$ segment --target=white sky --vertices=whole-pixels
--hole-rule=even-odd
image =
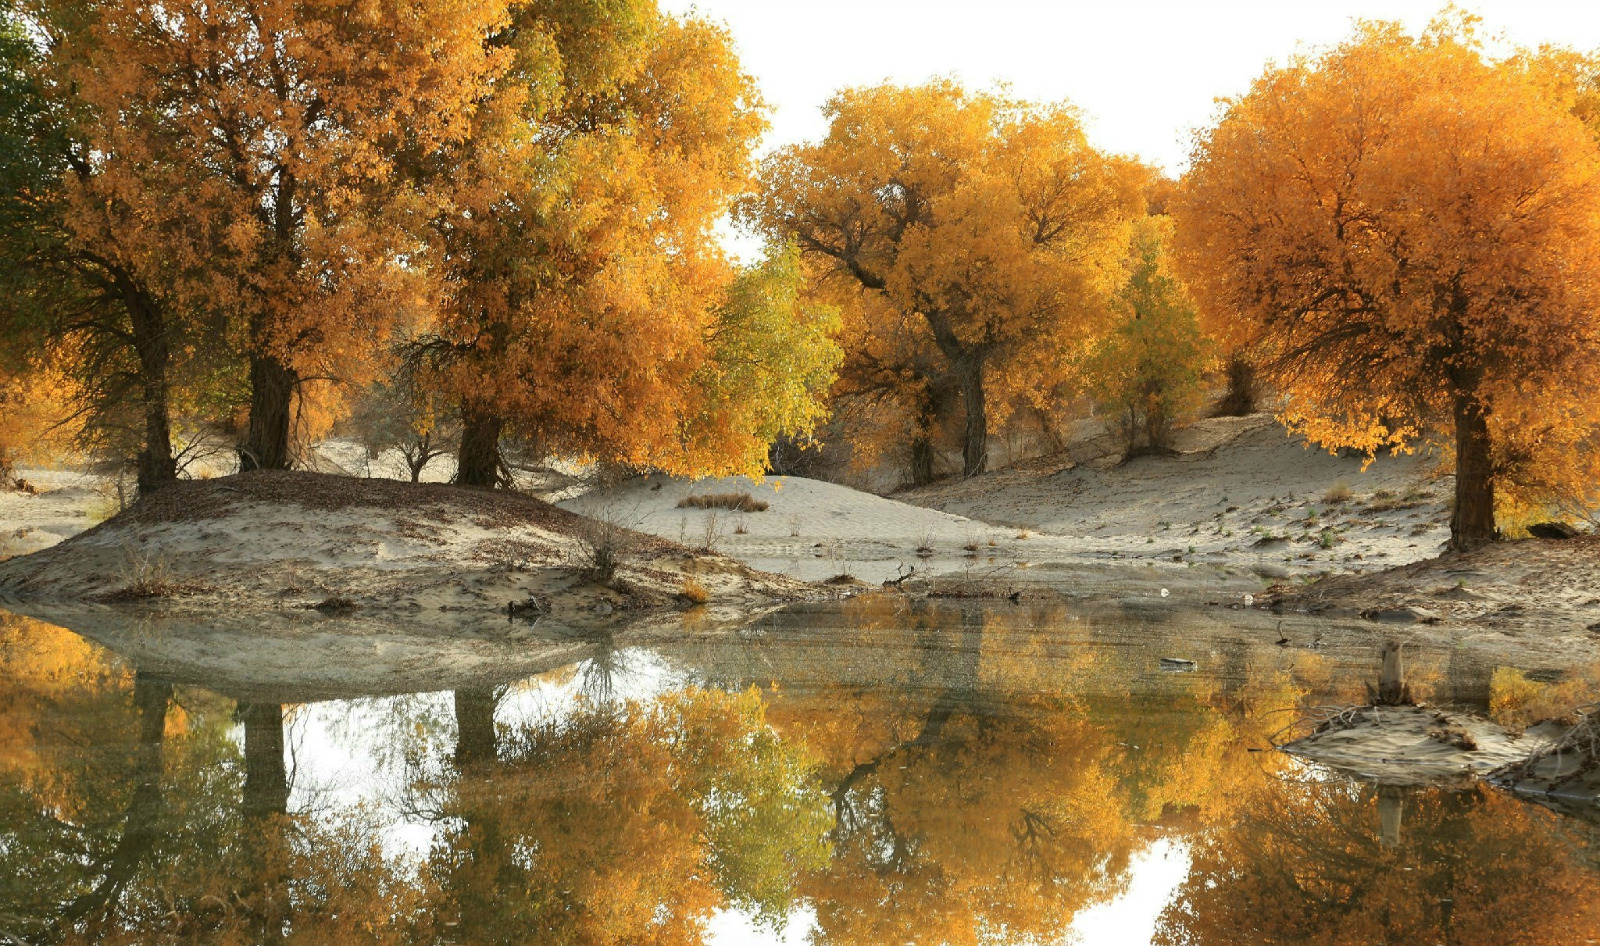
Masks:
[[[909,84],[949,74],[976,88],[1004,80],[1023,98],[1048,101],[1068,99],[1088,112],[1091,140],[1104,150],[1137,155],[1175,173],[1183,170],[1189,131],[1208,122],[1216,98],[1242,93],[1269,60],[1290,55],[1298,44],[1325,45],[1348,35],[1351,18],[1397,19],[1418,30],[1443,6],[1442,0],[929,0],[662,0],[662,7],[678,14],[694,10],[731,28],[744,67],[755,76],[774,111],[767,146],[817,138],[826,130],[819,108],[838,87],[891,81]],[[1552,42],[1587,50],[1600,49],[1600,0],[1470,0],[1459,5],[1484,17],[1486,28],[1521,46]]]

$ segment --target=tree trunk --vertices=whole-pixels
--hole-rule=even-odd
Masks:
[[[259,819],[270,815],[286,813],[289,794],[284,748],[282,703],[240,703],[237,710],[244,727],[244,750],[246,766],[243,805],[243,811],[247,819]]]
[[[1452,514],[1450,548],[1454,551],[1470,551],[1496,539],[1493,476],[1490,435],[1487,423],[1487,412],[1477,398],[1469,394],[1457,394],[1455,402],[1456,472],[1454,509]]]
[[[987,446],[988,433],[984,384],[984,360],[973,355],[960,368],[961,374],[960,379],[965,417],[965,434],[963,448],[963,475],[969,477],[986,472],[988,455]]]
[[[240,471],[257,470],[287,469],[291,466],[290,433],[293,398],[298,378],[295,372],[276,358],[252,354],[250,364],[251,404],[245,442],[239,446]]]
[[[913,437],[911,447],[911,470],[912,484],[919,487],[931,484],[934,480],[934,470],[935,450],[931,440],[927,435],[919,434]]]
[[[462,432],[457,458],[457,470],[454,482],[459,485],[477,488],[491,489],[502,483],[503,463],[499,448],[499,441],[504,422],[499,416],[473,410],[464,410]]]
[[[137,458],[137,484],[141,496],[177,479],[176,461],[173,455],[170,423],[168,370],[170,361],[170,349],[161,312],[147,299],[135,296],[128,304],[135,351],[140,367],[141,397],[145,430],[142,446]]]
[[[496,761],[497,753],[494,713],[499,699],[494,687],[473,687],[454,690],[454,704],[458,733],[454,760],[457,767],[463,767],[479,763]]]

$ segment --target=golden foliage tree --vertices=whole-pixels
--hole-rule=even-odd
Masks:
[[[1587,448],[1595,426],[1600,368],[1600,154],[1574,108],[1576,90],[1520,59],[1492,62],[1465,18],[1441,18],[1417,39],[1388,23],[1362,23],[1350,40],[1320,54],[1299,56],[1265,73],[1198,139],[1191,167],[1173,204],[1182,272],[1215,327],[1234,347],[1248,347],[1259,370],[1288,397],[1287,419],[1320,444],[1367,450],[1431,440],[1454,452],[1456,479],[1451,547],[1467,550],[1494,538],[1496,504],[1552,498],[1592,499],[1600,453]]]
[[[537,2],[520,7],[498,42],[515,53],[516,65],[483,113],[474,139],[451,167],[456,212],[438,220],[435,251],[447,277],[439,329],[420,348],[461,401],[464,426],[456,480],[467,485],[490,486],[504,477],[499,447],[502,433],[516,433],[542,452],[574,454],[685,473],[759,471],[752,442],[782,428],[808,429],[817,412],[804,403],[831,365],[826,316],[790,300],[772,309],[799,271],[780,254],[741,279],[715,244],[711,228],[749,178],[753,143],[765,126],[753,81],[740,67],[726,32],[703,21],[665,16],[648,0],[619,3]],[[765,298],[765,354],[754,359],[750,303]],[[772,342],[795,343],[786,353]]]
[[[873,379],[926,431],[942,391],[958,391],[964,416],[963,467],[968,476],[985,470],[992,393],[1048,387],[1068,354],[1095,333],[1127,239],[1127,225],[1139,210],[1141,169],[1091,148],[1075,111],[1067,105],[1038,106],[994,93],[970,93],[949,80],[916,87],[881,86],[840,91],[825,107],[831,130],[821,142],[784,148],[763,162],[760,192],[741,207],[743,219],[775,239],[794,240],[821,278],[841,284],[839,298],[858,295],[860,304],[846,307],[847,337],[867,336],[868,345],[851,345],[844,376]]]
[[[111,3],[92,6],[31,0],[25,7],[50,36],[50,88],[78,118],[81,141],[68,221],[74,236],[86,245],[116,249],[119,263],[147,284],[178,295],[186,309],[228,331],[249,363],[250,417],[239,451],[244,468],[289,466],[294,397],[308,381],[350,378],[397,322],[425,310],[413,260],[422,249],[416,235],[436,204],[400,167],[468,134],[472,112],[506,58],[484,41],[507,16],[504,4],[436,0],[395,0],[355,6],[339,2]]]

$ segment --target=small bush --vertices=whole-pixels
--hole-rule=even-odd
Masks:
[[[1352,493],[1348,484],[1341,481],[1328,489],[1323,497],[1323,505],[1337,505],[1351,501]]]
[[[693,606],[703,606],[710,600],[710,594],[708,589],[698,581],[692,578],[685,578],[682,583],[679,594],[680,599]]]
[[[583,574],[592,581],[603,584],[611,582],[636,541],[637,535],[608,515],[587,520],[578,531],[580,540],[575,551],[575,557]]]
[[[770,507],[767,502],[755,499],[747,492],[729,493],[694,494],[685,497],[677,503],[677,508],[726,509],[741,512],[758,512],[765,511]]]

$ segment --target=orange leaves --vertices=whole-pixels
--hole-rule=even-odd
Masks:
[[[742,207],[743,217],[775,239],[793,239],[845,310],[847,335],[861,339],[844,367],[845,392],[892,399],[925,436],[951,390],[962,392],[967,417],[966,472],[977,472],[985,461],[988,412],[985,389],[1017,398],[1048,388],[1060,378],[1061,354],[1093,332],[1139,203],[1137,170],[1090,148],[1073,110],[1066,106],[1038,106],[991,93],[971,94],[948,80],[911,88],[887,86],[843,90],[826,105],[831,130],[822,143],[784,148],[767,159],[761,171],[763,190]]]
[[[712,226],[748,178],[751,149],[764,124],[752,79],[741,70],[725,32],[697,20],[665,17],[645,0],[635,0],[596,23],[585,5],[539,4],[519,9],[516,30],[528,39],[525,86],[498,90],[527,105],[514,119],[492,104],[478,136],[463,151],[468,173],[453,174],[454,198],[471,215],[440,220],[434,239],[448,276],[439,335],[451,349],[444,381],[474,412],[498,417],[544,450],[690,473],[751,470],[746,428],[706,441],[690,429],[714,407],[703,381],[716,357],[706,338],[714,331],[718,305],[735,272],[712,241]],[[490,158],[498,148],[518,151],[519,161],[501,163]],[[536,68],[532,56],[549,57]]]
[[[1546,71],[1489,60],[1466,25],[1440,22],[1416,40],[1392,24],[1362,23],[1353,39],[1317,57],[1299,57],[1265,75],[1198,140],[1192,166],[1173,205],[1181,266],[1212,327],[1234,347],[1252,347],[1268,377],[1288,396],[1287,414],[1321,442],[1373,450],[1419,436],[1447,445],[1458,403],[1478,404],[1488,414],[1498,489],[1558,491],[1561,484],[1515,472],[1518,451],[1559,444],[1550,463],[1585,438],[1596,420],[1592,397],[1571,395],[1600,383],[1600,151]]]

